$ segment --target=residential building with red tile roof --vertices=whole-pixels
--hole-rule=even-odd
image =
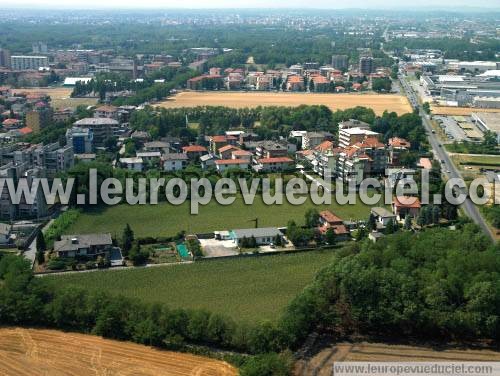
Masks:
[[[418,197],[408,196],[394,196],[392,204],[392,211],[396,216],[397,220],[404,220],[406,216],[410,215],[415,218],[419,215],[421,207],[421,203]]]
[[[326,210],[319,213],[319,229],[321,233],[325,234],[329,229],[333,230],[335,235],[339,237],[346,237],[350,235],[349,231],[344,224],[342,219],[330,211]]]
[[[389,164],[396,166],[401,166],[401,154],[406,152],[406,151],[410,150],[411,146],[410,142],[402,138],[397,137],[393,137],[388,140],[389,158]]]
[[[203,146],[199,145],[190,145],[182,147],[183,154],[184,152],[188,157],[188,158],[192,160],[200,157],[203,155],[208,153],[207,148]]]
[[[221,173],[228,169],[239,169],[246,170],[249,168],[250,162],[246,160],[242,159],[222,159],[218,160],[215,160],[215,165],[218,172]]]
[[[253,167],[255,171],[262,172],[271,172],[288,170],[294,168],[294,162],[291,158],[287,157],[275,157],[273,158],[263,158],[256,160],[255,164]]]

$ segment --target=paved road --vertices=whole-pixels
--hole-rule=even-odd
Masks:
[[[455,166],[448,154],[443,148],[441,143],[436,134],[432,133],[433,129],[431,125],[427,114],[422,109],[418,102],[416,94],[404,78],[403,76],[400,76],[400,81],[407,95],[409,100],[413,107],[418,109],[419,113],[422,118],[424,126],[428,134],[429,141],[435,156],[438,160],[443,161],[442,168],[443,173],[449,178],[462,178],[461,174]],[[484,232],[494,241],[496,240],[490,228],[473,202],[472,202],[468,196],[465,201],[461,206],[463,210],[475,223],[479,225]]]

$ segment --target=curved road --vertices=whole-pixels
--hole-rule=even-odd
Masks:
[[[424,126],[428,134],[429,142],[433,150],[435,158],[441,161],[443,161],[442,166],[443,173],[449,178],[457,178],[462,179],[461,175],[449,156],[442,146],[441,143],[436,134],[432,133],[433,128],[430,123],[428,116],[423,110],[419,103],[416,95],[414,91],[401,74],[399,77],[401,84],[404,89],[412,107],[418,109],[420,115]],[[495,237],[488,225],[473,202],[472,202],[468,196],[461,207],[466,214],[487,234],[492,241],[496,241]]]

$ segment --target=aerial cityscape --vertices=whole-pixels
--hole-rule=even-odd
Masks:
[[[0,375],[207,375],[212,376],[361,375],[500,375],[500,113],[500,7],[486,0],[470,7],[449,2],[418,4],[407,10],[394,1],[384,5],[368,0],[331,7],[324,2],[254,3],[239,9],[223,0],[209,5],[193,0],[174,8],[153,0],[144,4],[83,2],[7,3],[0,14],[0,323]],[[423,368],[398,368],[409,363]]]

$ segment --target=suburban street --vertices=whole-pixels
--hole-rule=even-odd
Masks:
[[[406,93],[412,107],[417,108],[422,119],[425,128],[428,134],[429,142],[432,148],[435,158],[440,161],[444,161],[441,165],[443,174],[449,179],[454,178],[463,178],[442,145],[436,134],[432,132],[433,128],[429,120],[429,116],[423,110],[418,101],[417,96],[411,87],[407,82],[402,75],[399,75],[400,81]],[[485,220],[481,215],[478,209],[468,196],[461,207],[466,214],[477,224],[481,227],[486,234],[495,242],[495,237]]]

